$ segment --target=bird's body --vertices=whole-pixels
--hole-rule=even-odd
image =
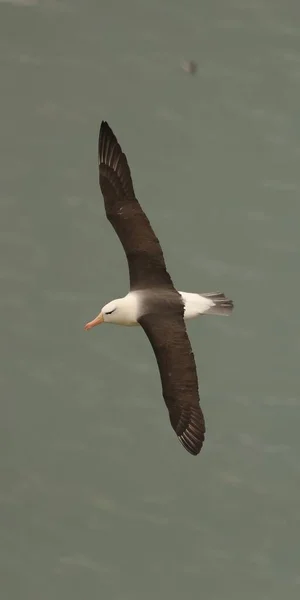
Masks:
[[[143,297],[147,296],[147,290],[141,291],[131,291],[125,297],[119,298],[109,303],[102,308],[102,312],[105,322],[118,325],[127,326],[139,326],[139,318],[143,313]],[[184,307],[184,321],[205,314],[221,314],[228,315],[232,310],[232,302],[222,294],[218,292],[210,294],[204,294],[190,293],[179,291]],[[166,301],[166,295],[162,292],[156,291],[156,300],[163,305]]]
[[[104,199],[106,214],[122,243],[128,262],[130,281],[130,292],[125,296],[112,301],[105,305],[97,317],[85,325],[85,329],[89,329],[104,322],[126,326],[142,326],[154,350],[160,373],[164,399],[168,409],[171,424],[180,441],[187,451],[194,455],[199,453],[203,444],[205,433],[205,422],[199,402],[198,381],[194,357],[185,326],[185,320],[206,314],[230,315],[234,304],[221,292],[205,294],[180,292],[176,290],[166,267],[161,247],[144,212],[135,196],[130,171],[126,157],[112,131],[106,122],[102,122],[99,137],[99,180]]]

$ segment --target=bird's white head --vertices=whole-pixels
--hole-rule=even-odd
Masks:
[[[97,317],[85,325],[85,330],[89,330],[97,325],[104,323],[108,323],[131,326],[132,325],[137,325],[137,299],[131,294],[129,294],[123,298],[119,298],[112,301],[105,305]]]

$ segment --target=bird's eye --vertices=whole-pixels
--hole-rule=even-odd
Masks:
[[[114,308],[113,310],[109,311],[108,311],[104,314],[108,315],[112,314],[116,309]]]

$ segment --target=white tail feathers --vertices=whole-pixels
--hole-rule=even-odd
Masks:
[[[224,293],[218,292],[212,293],[204,293],[200,295],[211,300],[214,304],[207,310],[206,310],[205,314],[228,316],[232,313],[234,306],[233,301],[226,297]]]
[[[183,300],[185,308],[184,317],[185,319],[194,318],[202,314],[211,315],[219,315],[226,316],[230,315],[233,309],[233,302],[229,299],[222,292],[204,293],[200,294],[194,293],[179,292]]]

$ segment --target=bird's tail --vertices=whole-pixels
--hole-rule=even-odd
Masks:
[[[224,293],[218,292],[214,292],[210,293],[202,293],[201,296],[205,297],[211,300],[214,304],[207,310],[206,310],[205,314],[228,316],[232,313],[234,306],[233,301],[226,297]]]

